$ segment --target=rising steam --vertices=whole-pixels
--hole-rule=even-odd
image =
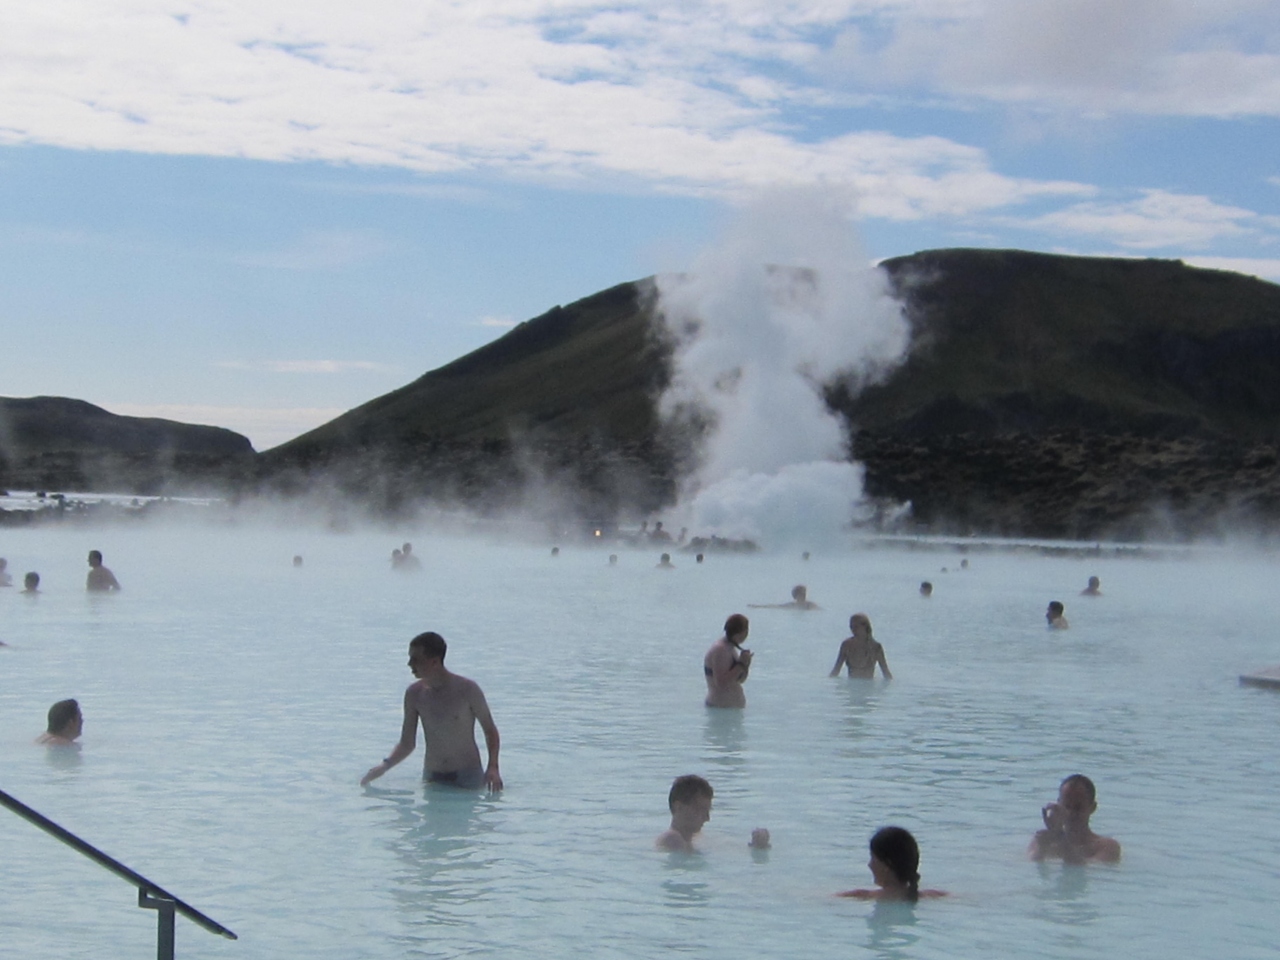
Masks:
[[[860,467],[848,461],[844,429],[822,400],[821,387],[840,374],[852,373],[864,384],[883,376],[904,358],[909,332],[900,304],[890,296],[887,274],[871,266],[851,226],[844,197],[816,188],[773,193],[746,207],[717,243],[699,256],[689,274],[659,279],[660,310],[677,344],[674,379],[660,406],[667,419],[683,419],[696,410],[709,425],[695,471],[681,492],[678,514],[695,534],[758,538],[767,543],[831,540],[847,527],[862,492]]]

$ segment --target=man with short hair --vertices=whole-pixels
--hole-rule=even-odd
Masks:
[[[74,742],[81,734],[83,729],[83,715],[76,699],[67,699],[53,704],[47,714],[47,730],[37,738],[36,743],[51,746],[80,746]]]
[[[1041,813],[1046,827],[1034,835],[1028,852],[1032,859],[1038,861],[1051,858],[1061,858],[1065,863],[1080,864],[1091,862],[1117,862],[1121,855],[1120,844],[1113,838],[1094,834],[1088,822],[1097,808],[1095,784],[1084,774],[1073,774],[1062,781],[1057,802],[1045,805]]]
[[[89,572],[87,576],[86,590],[92,592],[108,592],[114,590],[119,591],[121,587],[112,571],[103,565],[103,556],[101,552],[95,549],[90,551],[88,555]]]
[[[1069,624],[1064,615],[1064,605],[1059,601],[1054,601],[1050,602],[1046,611],[1046,618],[1049,629],[1064,630],[1069,628]]]
[[[425,742],[424,776],[428,782],[475,790],[483,785],[491,792],[503,790],[503,783],[499,770],[499,734],[482,691],[474,681],[450,672],[443,666],[448,644],[438,633],[426,632],[410,641],[408,665],[417,679],[405,690],[404,715],[400,740],[386,759],[367,772],[360,782],[363,786],[380,777],[415,751],[417,726],[421,724]],[[478,721],[483,731],[488,755],[488,766],[482,769],[473,729]]]
[[[709,782],[700,776],[690,774],[677,777],[673,782],[668,799],[672,819],[670,828],[657,838],[656,845],[659,849],[675,852],[696,852],[691,841],[709,819],[714,792]]]

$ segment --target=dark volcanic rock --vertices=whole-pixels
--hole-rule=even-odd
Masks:
[[[223,428],[185,424],[160,419],[117,416],[84,401],[51,396],[24,399],[0,398],[0,487],[152,494],[225,488],[253,474],[255,455],[248,438]]]

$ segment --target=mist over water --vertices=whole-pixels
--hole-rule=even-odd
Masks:
[[[862,469],[849,461],[844,427],[822,400],[821,386],[846,373],[863,386],[884,376],[904,358],[909,332],[900,303],[890,296],[887,273],[871,265],[852,226],[845,194],[814,188],[776,192],[761,197],[741,211],[719,239],[697,257],[688,274],[659,278],[660,311],[676,343],[673,383],[661,400],[662,415],[672,422],[686,421],[695,413],[710,422],[695,471],[682,488],[675,516],[696,535],[750,537],[766,544],[832,541],[846,528],[862,495]]]

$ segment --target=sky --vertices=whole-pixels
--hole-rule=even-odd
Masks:
[[[621,282],[688,267],[742,205],[778,188],[817,187],[851,220],[871,260],[958,245],[1091,255],[1168,258],[1280,280],[1280,5],[1271,0],[655,0],[411,0],[9,0],[0,6],[0,396],[69,395],[120,413],[228,426],[266,450],[489,342],[514,324]]]

